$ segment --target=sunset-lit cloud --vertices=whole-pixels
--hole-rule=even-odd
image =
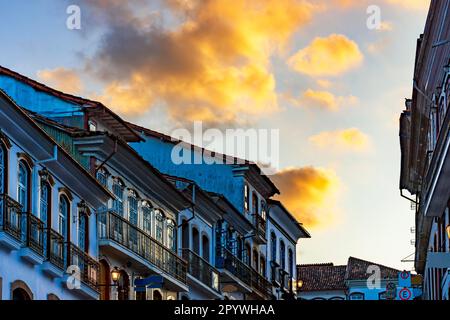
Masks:
[[[318,134],[310,137],[309,140],[311,143],[320,148],[329,150],[338,151],[363,152],[370,150],[371,145],[369,137],[364,133],[360,130],[356,128],[352,128],[348,129],[332,131],[325,131]]]
[[[278,187],[281,194],[277,197],[295,217],[299,222],[304,224],[307,228],[314,229],[326,227],[334,223],[339,211],[337,205],[337,200],[340,188],[340,181],[335,170],[311,167],[304,167],[300,168],[288,168],[271,177]]]
[[[288,60],[289,65],[296,71],[307,75],[316,77],[325,76],[338,76],[360,66],[363,60],[363,56],[356,42],[349,39],[345,35],[333,34],[325,38],[317,37],[305,48],[300,50]]]
[[[354,96],[336,96],[332,93],[327,91],[317,91],[309,89],[303,93],[303,95],[300,104],[309,107],[317,107],[325,109],[332,111],[336,111],[345,106],[352,106],[358,103],[358,98]]]
[[[61,67],[53,69],[47,69],[38,71],[37,74],[38,78],[47,85],[55,88],[61,91],[73,94],[79,94],[83,89],[82,81],[80,79],[78,75],[75,71]]]
[[[279,109],[276,82],[270,61],[271,57],[283,53],[295,31],[310,21],[317,7],[305,1],[291,0],[269,0],[264,2],[241,0],[233,1],[232,7],[228,0],[186,1],[168,1],[168,7],[183,21],[171,29],[155,28],[143,29],[138,16],[127,4],[119,2],[111,5],[106,1],[91,3],[101,16],[108,14],[108,10],[114,10],[115,15],[126,12],[120,20],[112,19],[108,20],[109,31],[105,34],[101,46],[87,64],[86,70],[105,84],[105,91],[98,94],[99,98],[121,114],[129,116],[138,116],[150,110],[155,103],[162,103],[166,105],[167,114],[178,123],[184,123],[201,120],[213,124],[236,122],[247,117],[254,119],[275,112]],[[126,16],[132,23],[122,23]]]

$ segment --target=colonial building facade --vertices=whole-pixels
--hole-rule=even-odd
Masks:
[[[298,239],[310,237],[308,233],[279,202],[270,199],[280,191],[255,163],[199,165],[177,164],[170,160],[174,142],[170,137],[126,122],[101,103],[60,92],[0,66],[0,89],[5,92],[4,97],[39,133],[29,137],[22,131],[20,138],[15,137],[14,123],[8,115],[2,123],[2,147],[0,172],[5,186],[0,193],[17,201],[17,211],[25,225],[43,225],[43,245],[41,258],[23,258],[29,248],[27,238],[36,234],[24,227],[9,234],[10,220],[5,220],[0,237],[7,244],[14,232],[21,242],[8,250],[9,259],[17,264],[25,260],[37,270],[43,270],[49,258],[44,254],[54,246],[46,244],[57,230],[65,249],[60,256],[60,273],[49,276],[43,271],[43,283],[55,283],[51,277],[61,278],[61,285],[54,288],[50,285],[46,292],[62,299],[144,299],[164,300],[187,299],[287,299],[295,297],[296,261],[296,246]],[[43,299],[42,284],[19,276],[10,260],[2,260],[0,272],[0,287],[4,292],[19,285],[32,298]],[[58,157],[54,150],[40,166],[43,150],[32,151],[30,144],[41,135],[52,142],[55,150],[61,150],[65,158]],[[63,283],[70,274],[67,268],[79,264],[82,287],[77,291],[65,290]],[[56,230],[49,228],[40,208],[47,191],[52,194],[48,203],[59,215],[49,220]],[[39,171],[51,180],[51,189],[39,189]],[[3,220],[10,218],[9,198],[2,198]],[[188,145],[194,156],[201,149]],[[5,299],[19,297],[11,294],[2,294]],[[270,239],[275,239],[274,247],[269,251]],[[52,171],[61,159],[65,161]],[[6,192],[17,189],[16,193]]]
[[[424,299],[437,300],[449,300],[450,274],[450,155],[449,147],[450,143],[450,114],[449,109],[450,95],[450,24],[448,13],[450,9],[450,2],[432,0],[424,32],[417,41],[417,45],[412,98],[406,100],[405,109],[402,114],[400,120],[401,169],[400,186],[401,191],[406,190],[413,196],[408,198],[416,209],[415,270],[424,276]]]

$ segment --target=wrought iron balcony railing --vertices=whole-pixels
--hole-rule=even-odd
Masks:
[[[0,231],[5,232],[20,242],[22,241],[22,229],[21,216],[22,206],[16,201],[7,195],[2,193],[0,196]]]
[[[64,237],[54,230],[50,228],[48,228],[45,234],[46,239],[45,243],[46,249],[46,256],[47,260],[51,262],[54,265],[61,269],[64,269],[64,247],[65,240],[64,242]]]
[[[220,292],[219,283],[219,272],[211,265],[204,259],[192,251],[188,249],[181,249],[183,259],[188,262],[188,272],[194,277],[200,281],[207,286],[219,293]]]
[[[133,252],[179,281],[185,284],[187,283],[187,263],[174,252],[169,249],[136,226],[114,212],[111,211],[107,212],[102,212],[98,214],[100,239],[112,240]]]
[[[30,248],[37,253],[42,256],[44,256],[44,223],[37,217],[31,213],[27,212],[26,213],[22,213],[23,223],[25,226],[24,230],[25,234],[24,240],[26,247]]]
[[[255,213],[251,216],[253,216],[253,224],[255,228],[258,235],[263,239],[265,239],[266,235],[266,220],[264,220],[262,216],[256,213]]]
[[[72,243],[66,243],[67,252],[67,256],[66,267],[73,266],[73,265],[78,267],[80,272],[80,280],[85,284],[92,288],[93,290],[98,291],[98,280],[100,267],[100,263]]]
[[[224,247],[220,245],[217,249],[216,258],[216,267],[220,269],[224,269],[228,271],[235,276],[244,283],[249,286],[251,286],[251,270],[249,266],[248,266],[234,255],[234,254]]]
[[[234,275],[244,283],[250,287],[255,291],[261,296],[265,298],[269,298],[272,293],[271,291],[272,289],[270,282],[266,278],[251,267],[243,262],[239,259],[231,252],[224,247],[219,247],[217,251],[216,260],[216,267],[225,269]]]
[[[251,285],[252,289],[258,292],[263,298],[267,299],[271,296],[272,292],[272,287],[269,281],[262,275],[252,268],[251,269]]]

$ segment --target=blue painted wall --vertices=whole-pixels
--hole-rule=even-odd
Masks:
[[[191,164],[185,164],[179,165],[173,162],[171,157],[174,144],[162,141],[152,137],[142,136],[146,142],[134,143],[129,144],[144,158],[160,171],[165,174],[181,177],[195,181],[201,188],[207,191],[219,193],[224,195],[240,212],[244,212],[244,188],[245,180],[243,176],[235,176],[232,170],[234,168],[230,165],[220,164],[194,164],[193,158],[201,153],[196,152],[191,154]]]
[[[41,114],[50,118],[69,116],[81,116],[80,106],[76,104],[68,102],[41,91],[36,90],[27,84],[11,77],[3,75],[0,75],[0,88],[4,91],[20,106],[27,109]]]

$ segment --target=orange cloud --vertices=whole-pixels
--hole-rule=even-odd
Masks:
[[[349,129],[333,131],[326,131],[310,137],[309,141],[315,145],[320,148],[329,149],[340,151],[365,152],[370,149],[370,140],[368,136],[357,128],[351,128]]]
[[[358,67],[363,62],[363,56],[357,44],[343,35],[333,34],[325,38],[317,37],[305,48],[299,51],[289,59],[288,63],[292,69],[304,74],[315,77],[324,76],[338,76]]]
[[[38,78],[49,86],[53,87],[61,91],[74,94],[79,94],[83,90],[83,86],[81,81],[78,75],[75,71],[61,67],[60,68],[41,70],[37,72]]]
[[[315,106],[332,111],[337,111],[343,106],[354,105],[358,103],[358,98],[354,96],[346,96],[348,97],[341,96],[337,96],[327,91],[317,91],[309,89],[303,93],[302,101],[304,105],[311,106]]]
[[[276,197],[284,203],[287,208],[295,217],[298,221],[302,223],[308,228],[316,229],[325,227],[333,224],[338,214],[337,202],[340,186],[340,182],[335,172],[332,170],[310,167],[305,167],[301,168],[288,168],[271,177],[280,190],[280,195]]]
[[[128,19],[134,22],[126,24],[115,20],[110,21],[110,29],[103,39],[101,46],[87,66],[89,71],[105,83],[105,91],[99,94],[100,99],[122,114],[130,116],[138,116],[150,110],[155,103],[162,103],[167,106],[168,115],[176,122],[181,123],[199,120],[210,123],[237,122],[246,117],[253,118],[278,111],[278,101],[275,78],[271,69],[270,58],[284,51],[294,33],[309,21],[316,9],[314,5],[302,0],[276,0],[258,1],[236,0],[231,7],[229,0],[192,1],[170,0],[167,7],[182,21],[170,29],[157,28],[141,29],[137,13]],[[110,8],[107,1],[100,7],[98,3],[99,14],[105,14],[111,9],[125,11],[129,17],[131,9],[122,3]]]

